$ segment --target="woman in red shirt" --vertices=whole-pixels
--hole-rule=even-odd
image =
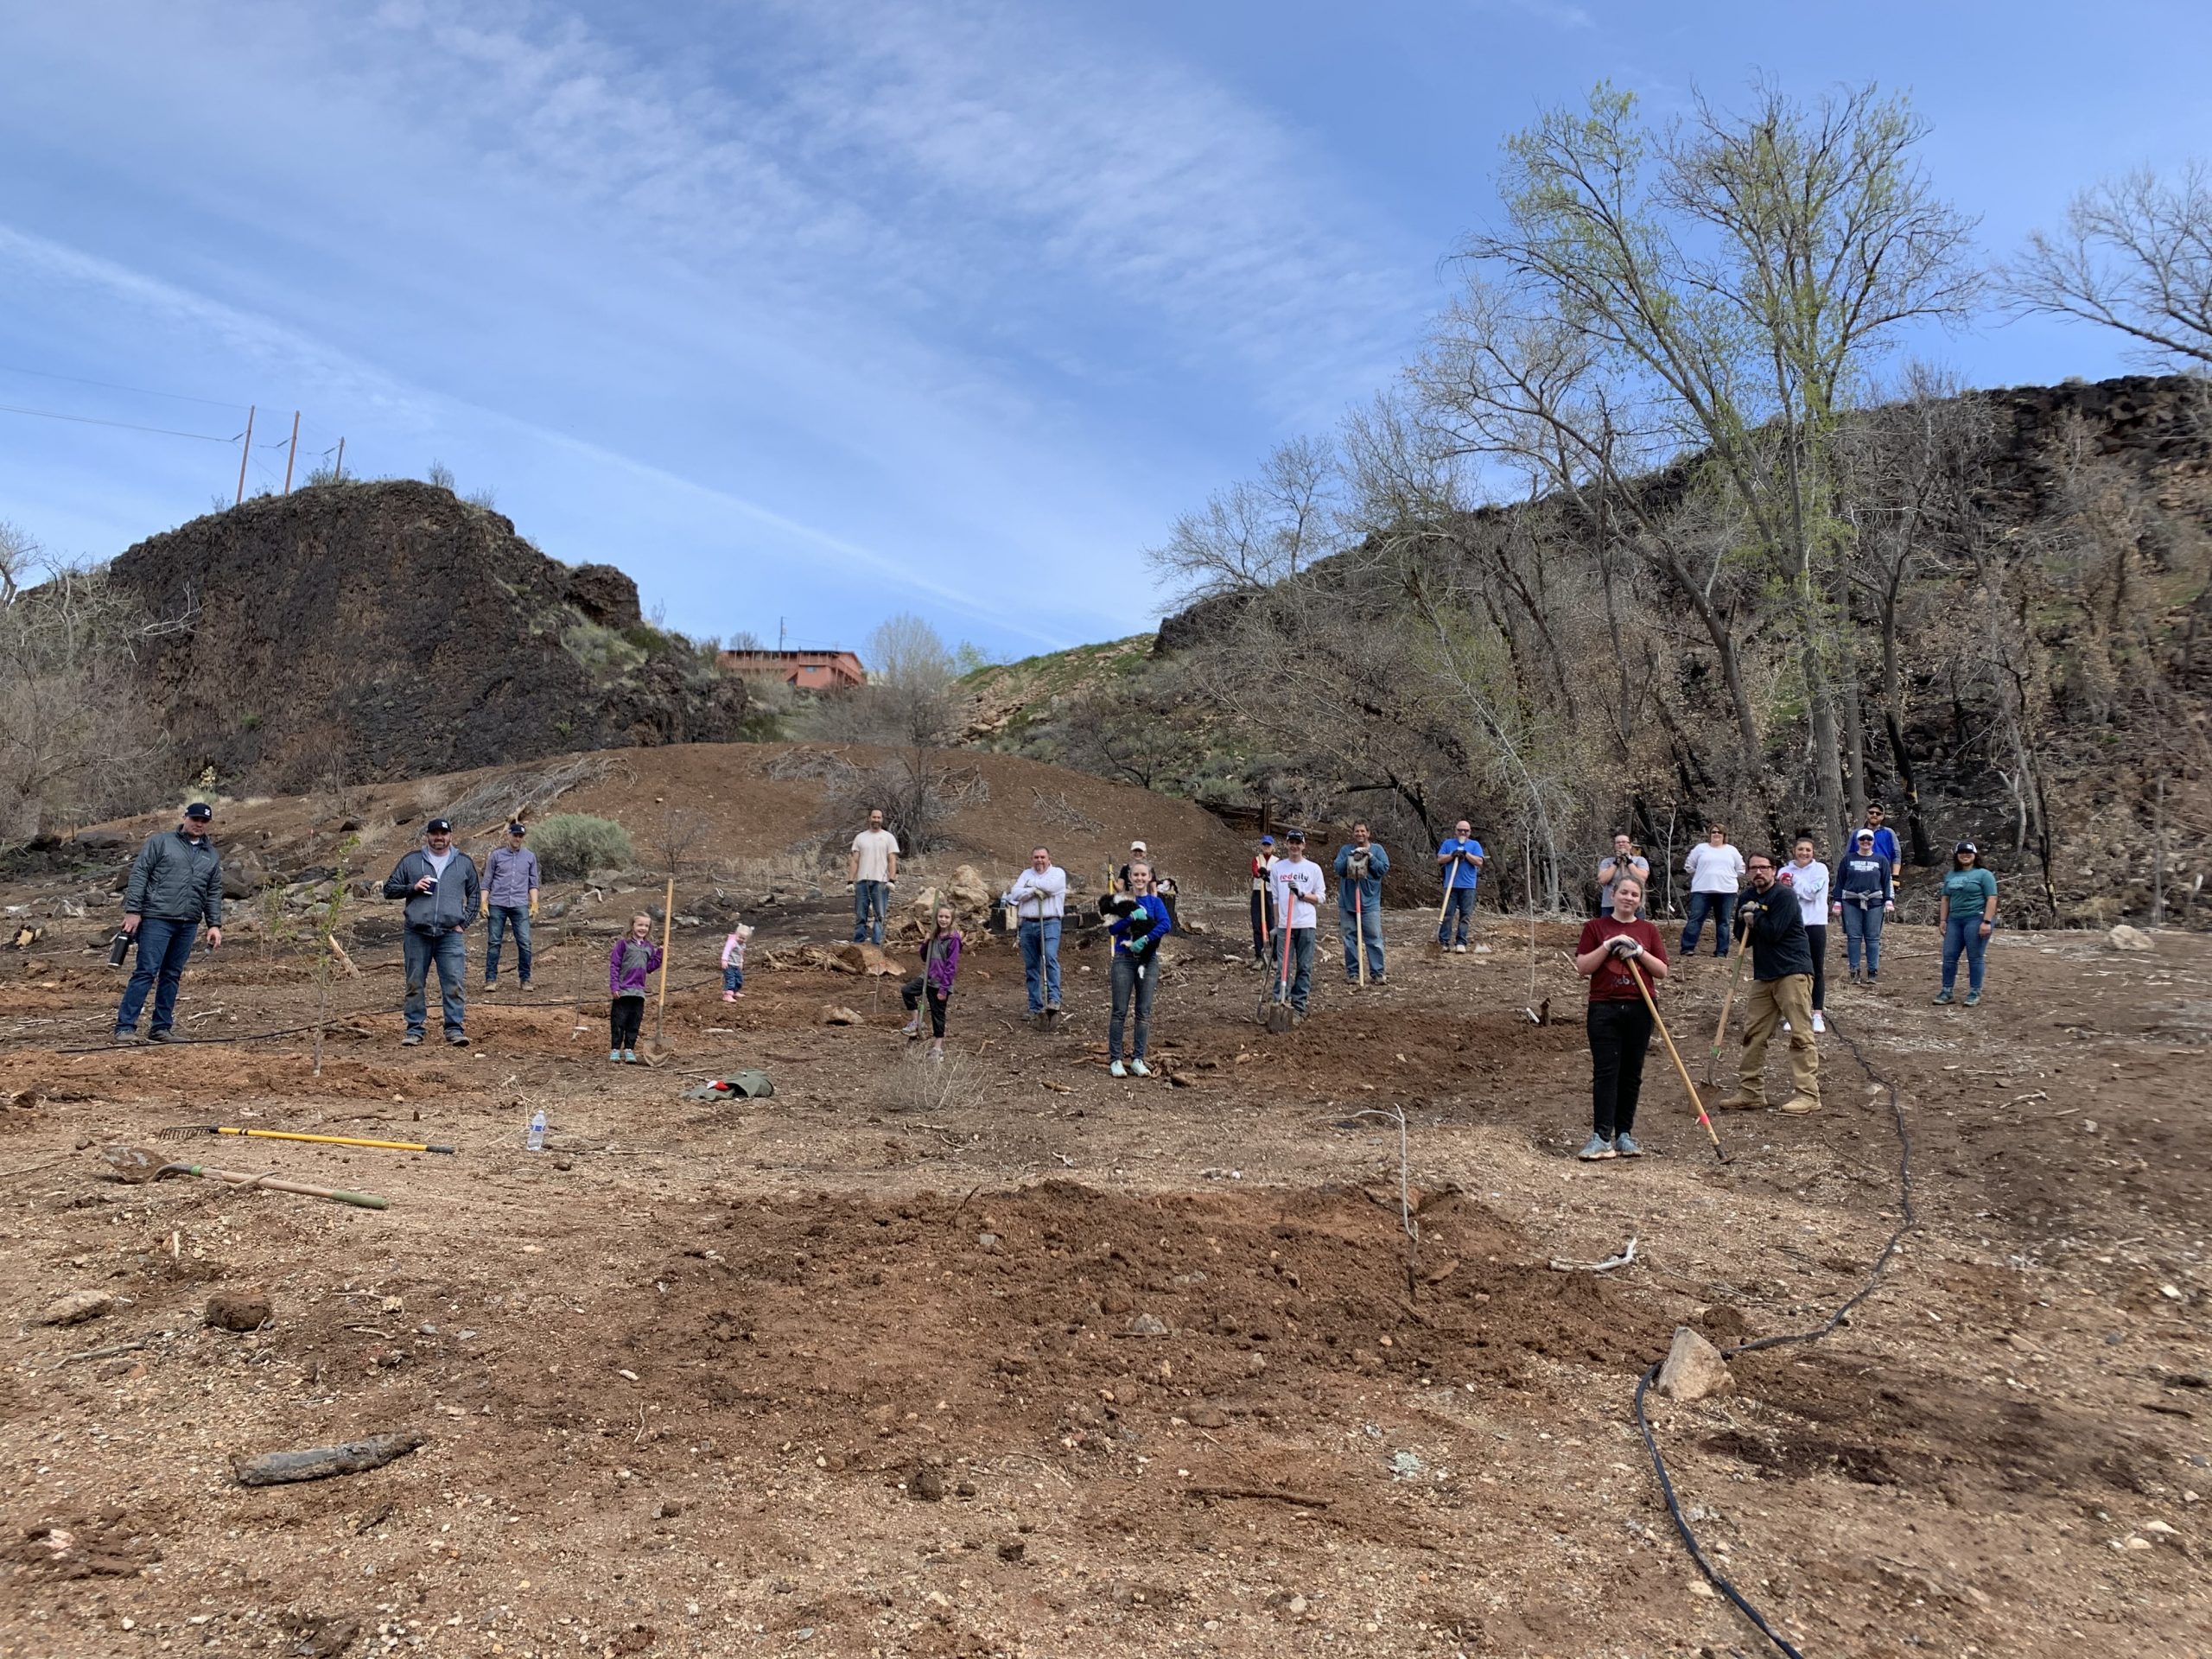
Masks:
[[[1592,982],[1586,1027],[1592,1058],[1592,1135],[1578,1156],[1586,1161],[1640,1156],[1643,1151],[1630,1134],[1642,1083],[1642,1070],[1655,1022],[1629,964],[1634,962],[1654,985],[1668,977],[1668,960],[1658,929],[1637,915],[1643,897],[1640,881],[1624,874],[1613,884],[1611,913],[1589,920],[1582,930],[1575,957],[1576,970]]]

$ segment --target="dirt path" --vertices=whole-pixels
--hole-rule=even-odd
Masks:
[[[1390,988],[1359,995],[1325,962],[1313,1019],[1286,1039],[1260,1032],[1235,907],[1189,904],[1215,931],[1181,940],[1157,1011],[1154,1079],[1104,1075],[1104,957],[1071,949],[1065,1032],[1023,1028],[1019,961],[993,943],[965,964],[945,1065],[912,1058],[891,981],[757,972],[736,1004],[707,988],[718,935],[680,933],[670,1069],[608,1067],[601,1003],[557,1005],[597,971],[599,944],[551,941],[537,997],[472,1000],[472,1050],[399,1049],[391,947],[369,948],[320,1081],[300,1041],[61,1054],[103,1033],[117,982],[59,934],[0,966],[0,1252],[15,1314],[0,1376],[0,1655],[293,1653],[1714,1655],[1761,1651],[1758,1635],[1701,1585],[1674,1538],[1627,1411],[1636,1377],[1683,1322],[1726,1341],[1803,1327],[1854,1290],[1897,1217],[1897,1136],[1875,1079],[1835,1034],[1822,1039],[1823,1112],[1723,1119],[1733,1162],[1716,1166],[1659,1054],[1647,1071],[1642,1162],[1581,1166],[1587,1071],[1563,928],[1545,928],[1539,990],[1570,1023],[1529,1026],[1525,944],[1446,958],[1421,953],[1422,917],[1392,913]],[[1933,937],[1897,927],[1879,992],[1834,988],[1833,1013],[1904,1101],[1921,1221],[1882,1287],[1830,1340],[1738,1361],[1735,1395],[1654,1411],[1684,1504],[1726,1569],[1808,1654],[2175,1654],[2212,1648],[2202,1551],[2212,1471],[2202,1077],[2212,1039],[2212,951],[2173,934],[2139,957],[2082,936],[1999,935],[1985,1007],[1930,1008]],[[233,1035],[305,1019],[312,992],[298,966],[235,952],[188,981],[186,1028]],[[389,1195],[381,1214],[195,1181],[108,1185],[96,1149],[115,1141]],[[429,1444],[376,1471],[296,1486],[240,1487],[230,1457],[414,1427]],[[164,1125],[216,1121],[459,1143],[454,1159],[273,1143],[149,1141]],[[1665,1006],[1695,1066],[1709,1041],[1726,965],[1696,961]],[[696,1075],[757,1064],[776,1078],[773,1100],[720,1106],[678,1097]],[[213,1288],[266,1293],[273,1323],[243,1335],[200,1323]],[[68,1291],[105,1291],[115,1311],[67,1329],[29,1322]],[[1396,1108],[1407,1113],[1418,1255],[1397,1199]],[[1635,1236],[1637,1264],[1601,1276],[1548,1265],[1606,1258]],[[551,1151],[521,1149],[537,1106],[553,1120]],[[869,1016],[859,1029],[817,1023],[832,1001]]]

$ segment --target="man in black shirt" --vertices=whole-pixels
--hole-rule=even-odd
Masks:
[[[1765,1105],[1763,1074],[1768,1045],[1778,1025],[1788,1022],[1793,1093],[1777,1109],[1793,1115],[1810,1113],[1820,1106],[1811,995],[1814,963],[1799,901],[1789,887],[1777,884],[1774,861],[1765,855],[1751,854],[1745,862],[1751,890],[1738,901],[1734,931],[1751,952],[1752,984],[1746,999],[1738,1092],[1719,1103],[1719,1109],[1757,1109]]]

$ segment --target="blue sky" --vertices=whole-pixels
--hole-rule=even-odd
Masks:
[[[1934,126],[1926,163],[1999,253],[2102,174],[2212,150],[2212,9],[2199,3],[1716,3],[1615,0],[1217,0],[602,4],[106,1],[96,9],[0,1],[0,405],[227,438],[260,406],[248,486],[280,482],[293,409],[309,457],[346,438],[347,471],[420,475],[436,457],[556,558],[616,562],[687,632],[856,645],[883,615],[907,608],[1004,655],[1134,632],[1160,613],[1141,550],[1285,436],[1325,427],[1392,376],[1448,293],[1443,256],[1497,211],[1488,177],[1500,137],[1606,77],[1671,110],[1695,86],[1725,97],[1761,71],[1801,93],[1865,79],[1909,90]],[[231,497],[238,446],[0,412],[0,512],[61,555],[103,557]],[[2082,327],[2036,321],[1922,342],[1969,384],[2018,384],[2125,372],[2120,345]]]

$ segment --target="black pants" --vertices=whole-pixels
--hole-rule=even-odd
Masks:
[[[901,990],[902,1002],[910,1014],[916,1011],[918,1004],[926,999],[932,1037],[942,1039],[945,1034],[947,996],[928,982],[925,976],[918,976],[905,983]]]
[[[1586,1030],[1592,1058],[1592,1133],[1605,1140],[1631,1130],[1640,1095],[1643,1067],[1654,1027],[1651,1011],[1643,1003],[1602,999],[1588,1003]]]
[[[1810,945],[1813,964],[1813,984],[1811,996],[1811,1007],[1816,1012],[1824,1009],[1825,980],[1825,955],[1827,925],[1824,923],[1818,925],[1808,924],[1804,928]]]
[[[642,1025],[645,1000],[643,995],[626,995],[613,997],[610,1006],[611,1048],[617,1049],[635,1049]]]
[[[1255,889],[1249,897],[1255,957],[1262,962],[1268,959],[1268,942],[1274,933],[1271,892]]]

